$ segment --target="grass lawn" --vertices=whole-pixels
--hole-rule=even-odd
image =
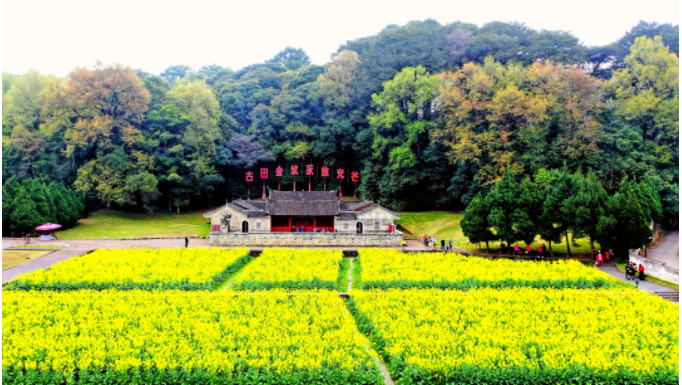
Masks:
[[[12,249],[22,249],[26,248],[33,249],[37,248],[52,249],[63,249],[66,247],[64,246],[57,245],[43,244],[31,244],[27,245],[24,245],[12,246]]]
[[[342,258],[341,268],[339,270],[339,275],[337,281],[337,289],[339,292],[346,293],[348,290],[348,275],[350,268],[350,258]]]
[[[463,213],[444,211],[431,211],[427,212],[400,212],[402,217],[397,223],[412,233],[414,237],[421,240],[426,233],[429,237],[436,236],[438,243],[442,239],[448,240],[452,238],[454,247],[465,249],[473,250],[477,249],[477,245],[469,243],[467,237],[462,233],[460,222],[464,217]],[[571,251],[573,256],[591,256],[590,246],[588,237],[576,240],[579,246],[571,245]],[[557,244],[553,243],[552,246],[555,255],[567,255],[567,248],[564,238],[563,243]],[[544,241],[539,237],[537,237],[535,243],[531,244],[532,251],[537,251],[537,247],[542,243],[549,247],[549,242]],[[500,245],[498,241],[489,243],[491,252],[499,253],[500,249]],[[519,242],[519,247],[524,251],[526,246],[524,242]],[[481,243],[482,251],[485,251],[485,244]],[[599,245],[595,243],[595,247],[598,249]]]
[[[3,270],[23,263],[41,256],[47,254],[50,250],[44,251],[40,251],[30,250],[26,251],[22,250],[13,250],[3,249],[2,252],[2,268]]]
[[[172,237],[180,237],[196,235],[201,236],[207,235],[210,230],[210,220],[201,216],[210,210],[197,211],[179,214],[163,211],[152,214],[136,214],[115,210],[100,210],[90,214],[88,218],[79,220],[75,227],[55,233],[61,239],[85,239],[120,238]]]

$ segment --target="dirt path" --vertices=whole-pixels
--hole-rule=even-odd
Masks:
[[[354,258],[350,258],[350,266],[348,274],[348,285],[347,292],[350,293],[352,286],[353,279],[352,276],[353,268],[353,264]]]

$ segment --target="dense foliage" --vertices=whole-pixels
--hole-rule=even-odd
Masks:
[[[366,346],[369,342],[357,331],[352,317],[336,293],[314,293],[299,295],[271,292],[266,295],[239,295],[224,293],[170,291],[158,292],[133,291],[129,292],[81,290],[67,293],[35,292],[7,292],[2,295],[3,327],[3,384],[51,383],[56,384],[162,384],[379,384],[381,376]]]
[[[486,287],[495,288],[523,287],[544,288],[612,288],[620,285],[617,280],[597,270],[572,260],[549,262],[518,261],[503,259],[493,260],[450,253],[403,253],[395,250],[375,249],[360,249],[359,258],[362,268],[361,289],[426,288],[467,290]]]
[[[28,290],[67,290],[90,289],[100,290],[107,289],[131,290],[135,289],[150,290],[210,290],[230,273],[235,271],[248,262],[249,254],[248,249],[233,249],[229,250],[197,248],[187,249],[99,249],[82,257],[74,258],[55,264],[48,270],[41,269],[23,275],[12,281],[7,289]]]
[[[553,243],[565,239],[568,254],[571,254],[569,234],[574,238],[589,237],[593,249],[597,241],[605,250],[613,249],[618,256],[627,257],[627,250],[639,248],[648,243],[652,235],[651,223],[663,217],[662,201],[654,186],[648,178],[639,181],[623,179],[617,192],[610,197],[591,169],[585,176],[580,169],[571,175],[566,167],[558,171],[547,171],[541,168],[532,179],[528,177],[519,183],[511,168],[487,195],[478,194],[465,211],[465,216],[461,222],[463,234],[476,243],[497,240],[507,242],[508,246],[521,240],[527,244],[535,243],[537,235],[549,243],[550,253]]]
[[[302,49],[287,48],[269,60],[234,71],[212,64],[195,71],[184,65],[171,66],[159,76],[121,66],[98,63],[92,68],[76,68],[65,80],[31,71],[19,76],[3,73],[3,182],[15,175],[19,180],[38,178],[86,193],[90,206],[117,206],[141,211],[161,208],[203,207],[246,195],[244,171],[285,162],[308,162],[359,170],[361,195],[394,209],[465,208],[478,193],[488,193],[510,167],[519,179],[542,170],[590,168],[610,196],[616,193],[625,178],[641,180],[646,176],[661,196],[666,219],[678,217],[679,87],[679,27],[641,22],[617,42],[605,47],[587,47],[565,31],[536,31],[520,23],[491,22],[481,26],[458,22],[446,25],[428,20],[388,26],[377,35],[346,42],[325,66],[313,65]],[[284,177],[281,188],[290,189],[295,177]],[[321,189],[324,181],[314,181],[314,189]],[[338,187],[334,180],[326,188]]]
[[[378,293],[355,292],[349,302],[361,330],[367,334],[388,363],[392,374],[398,384],[597,384],[677,384],[679,380],[679,343],[678,306],[660,298],[643,293],[604,290],[546,289],[482,289],[465,292],[456,291],[442,292],[412,289]]]
[[[48,185],[41,179],[24,179],[20,184],[15,176],[6,181],[2,188],[2,229],[3,235],[19,236],[36,232],[35,227],[48,223],[61,224],[63,230],[75,225],[77,221],[87,214],[87,207],[83,198],[79,198],[73,190],[59,185],[53,182]]]
[[[256,261],[248,265],[239,275],[234,283],[234,289],[239,290],[299,289],[335,289],[342,260],[342,252],[338,250],[281,249],[266,248]]]

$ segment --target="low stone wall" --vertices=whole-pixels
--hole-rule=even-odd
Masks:
[[[361,247],[386,247],[401,246],[402,238],[402,233],[390,234],[366,234],[344,233],[233,233],[211,232],[209,235],[211,245],[220,246],[338,246]]]
[[[666,267],[664,263],[655,261],[648,259],[642,257],[630,252],[629,261],[634,263],[644,265],[645,269],[645,276],[648,275],[670,282],[677,284],[679,284],[679,270],[670,267]]]

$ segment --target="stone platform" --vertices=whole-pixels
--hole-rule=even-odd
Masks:
[[[371,234],[366,233],[362,234],[350,233],[294,233],[288,232],[276,233],[272,232],[262,233],[234,233],[212,232],[209,235],[210,245],[217,246],[305,246],[370,247],[400,247],[403,239],[403,234],[398,232],[394,234],[380,233]]]

